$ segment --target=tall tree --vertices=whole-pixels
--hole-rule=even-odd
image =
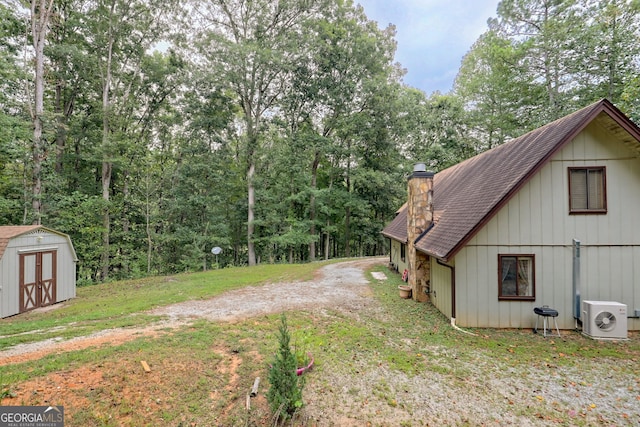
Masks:
[[[31,114],[33,125],[32,158],[32,198],[33,224],[40,224],[42,213],[42,177],[41,177],[43,162],[47,154],[48,149],[46,140],[43,136],[43,128],[45,120],[44,115],[45,67],[45,46],[50,28],[50,23],[53,12],[54,0],[32,0],[29,5],[30,9],[31,34],[34,56],[34,90]]]
[[[31,126],[31,118],[25,108],[24,87],[24,82],[28,80],[26,75],[28,71],[20,66],[19,55],[24,44],[24,38],[26,21],[17,15],[16,10],[0,3],[0,130],[0,197],[0,224],[18,224],[23,222],[27,211],[24,194],[29,194],[29,188],[24,188],[23,181],[26,172],[27,160],[31,156],[29,148],[32,142],[33,134]],[[27,200],[31,202],[30,195]]]
[[[285,99],[283,108],[289,127],[293,133],[300,132],[308,143],[306,153],[301,156],[309,166],[309,231],[312,237],[309,243],[309,258],[314,260],[315,254],[317,227],[321,224],[317,214],[319,169],[334,164],[340,169],[348,193],[352,191],[349,172],[358,162],[354,147],[360,144],[375,146],[376,141],[356,137],[359,127],[354,123],[359,122],[362,130],[372,126],[373,119],[368,123],[361,122],[362,115],[371,117],[380,106],[374,102],[376,94],[388,93],[388,87],[397,81],[401,74],[392,64],[395,47],[395,29],[392,25],[381,31],[375,22],[369,21],[360,6],[355,8],[351,2],[330,2],[319,16],[305,27],[305,39],[309,40],[310,46],[304,57],[295,67],[291,80],[292,88]],[[346,203],[342,217],[345,232],[343,242],[347,257],[350,250],[350,204]],[[379,133],[368,133],[371,138],[386,137]]]
[[[539,125],[562,116],[572,109],[567,89],[571,84],[570,51],[569,47],[574,42],[579,30],[580,20],[575,7],[577,0],[502,0],[497,7],[498,18],[489,20],[490,27],[502,37],[509,38],[517,49],[523,50],[521,60],[531,86],[540,86],[542,97],[534,102],[544,107],[533,114],[540,119]]]
[[[251,267],[256,264],[255,234],[255,182],[260,150],[266,127],[267,118],[274,112],[276,105],[286,88],[289,72],[300,56],[301,29],[303,21],[321,4],[300,0],[286,0],[275,2],[268,0],[212,0],[192,6],[200,11],[203,21],[200,25],[203,33],[199,45],[200,51],[212,73],[228,84],[235,94],[242,113],[242,155],[246,173],[247,197],[247,235],[248,263]]]
[[[638,74],[639,70],[638,60],[640,56],[640,2],[633,0],[584,0],[585,6],[580,9],[582,26],[575,44],[574,80],[579,86],[576,92],[581,99],[590,100],[606,98],[617,104],[621,101],[626,87]]]
[[[524,64],[524,52],[509,39],[501,37],[494,30],[489,30],[478,39],[464,57],[454,83],[454,92],[462,101],[467,111],[467,117],[471,132],[468,133],[476,140],[474,144],[476,151],[480,152],[500,144],[506,140],[522,133],[532,127],[531,121],[527,119],[529,106],[538,103],[541,95],[541,88],[529,81],[527,68]]]
[[[637,83],[639,48],[640,3],[635,0],[502,0],[499,5],[497,18],[489,19],[490,30],[480,38],[465,57],[456,81],[455,93],[463,98],[475,131],[485,140],[484,147],[489,148],[507,138],[516,136],[603,97],[618,103],[632,114]]]
[[[111,206],[112,180],[115,165],[120,164],[129,139],[127,135],[133,110],[141,115],[146,113],[136,109],[136,94],[142,89],[140,76],[144,59],[146,55],[145,51],[163,38],[168,27],[166,17],[173,9],[174,2],[167,0],[147,1],[99,0],[94,9],[87,13],[87,29],[93,42],[92,51],[99,77],[98,85],[101,98],[101,141],[99,145],[99,151],[101,158],[101,172],[100,177],[102,197],[104,201],[103,221],[102,258],[102,280],[107,279],[110,270]]]

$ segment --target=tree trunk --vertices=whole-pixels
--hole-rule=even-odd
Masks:
[[[147,189],[145,208],[145,229],[147,241],[147,274],[151,273],[152,252],[153,242],[151,232],[151,218],[150,199],[149,194]]]
[[[349,205],[350,201],[349,199],[347,206],[345,210],[345,228],[344,232],[345,250],[345,257],[350,257],[350,220],[350,207]],[[351,193],[350,178],[350,168],[351,164],[350,155],[347,160],[346,173],[346,185],[347,193],[350,199]],[[348,149],[349,153],[351,152],[351,145],[349,141],[348,145]]]
[[[325,235],[324,242],[324,259],[327,260],[329,259],[330,241],[330,236],[328,232],[325,232],[324,235]],[[327,228],[330,226],[330,222],[331,221],[327,220]]]
[[[105,281],[108,277],[110,264],[110,210],[109,206],[110,194],[109,194],[112,171],[112,164],[106,161],[102,163],[102,196],[105,203],[103,214],[103,226],[102,245],[103,243],[101,262],[101,270],[102,268],[101,280]]]
[[[350,207],[347,206],[345,210],[345,233],[344,237],[345,245],[344,252],[345,250],[345,257],[350,257],[351,255],[350,240]]]
[[[312,167],[311,192],[309,209],[310,213],[310,234],[312,238],[316,236],[316,218],[315,195],[315,191],[317,187],[317,171],[319,163],[320,157],[320,153],[316,151]],[[309,261],[315,261],[316,255],[316,242],[312,240],[309,244]]]
[[[107,280],[109,274],[110,264],[110,191],[113,163],[109,160],[110,152],[109,141],[110,125],[109,121],[111,112],[110,97],[110,84],[112,76],[112,53],[114,41],[110,24],[109,29],[109,45],[107,49],[107,54],[103,86],[102,101],[103,117],[102,142],[103,156],[101,180],[102,188],[102,196],[105,203],[103,213],[103,225],[101,266],[102,274],[101,280]],[[113,15],[114,4],[110,15]]]
[[[64,99],[63,85],[63,81],[58,81],[55,90],[55,112],[58,118],[57,123],[57,127],[55,141],[56,150],[55,157],[55,172],[58,174],[62,174],[64,165],[64,153],[66,148],[67,128],[70,119],[73,113],[74,101],[76,94],[74,89],[74,93],[69,96],[69,99]]]
[[[253,159],[250,159],[250,162],[247,174],[248,204],[248,215],[247,236],[248,258],[248,262],[249,266],[256,266],[256,257],[255,248],[253,240],[254,230],[255,232],[254,223],[255,195],[255,189],[253,181],[255,173],[255,165]]]
[[[35,54],[35,77],[34,100],[34,108],[32,112],[33,130],[32,155],[33,166],[32,173],[32,198],[33,224],[40,224],[42,213],[42,183],[41,179],[42,163],[45,157],[46,151],[42,135],[43,131],[44,101],[44,47],[48,31],[49,19],[52,12],[53,0],[33,0],[31,3],[31,29]]]

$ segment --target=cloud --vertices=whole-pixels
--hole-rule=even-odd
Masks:
[[[448,92],[451,88],[463,57],[478,38],[487,28],[487,19],[495,15],[499,0],[482,0],[478,1],[460,0],[358,0],[369,18],[378,22],[379,26],[383,28],[392,23],[396,26],[397,32],[396,38],[398,43],[396,58],[408,72],[405,78],[405,82],[428,93],[435,91]]]

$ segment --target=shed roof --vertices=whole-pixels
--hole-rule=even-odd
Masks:
[[[73,255],[74,261],[77,261],[77,257],[69,236],[68,235],[45,227],[41,225],[24,225],[20,226],[0,226],[0,260],[4,254],[6,248],[11,240],[16,237],[41,229],[45,231],[63,236],[68,240]]]
[[[435,225],[416,244],[416,249],[446,261],[454,256],[511,198],[536,173],[544,166],[553,155],[594,120],[609,131],[614,133],[640,156],[640,129],[612,104],[606,100],[602,100],[573,113],[442,171],[434,175],[433,194],[433,205],[435,212]],[[406,219],[407,211],[406,206],[383,231],[384,236],[403,242],[407,241]]]

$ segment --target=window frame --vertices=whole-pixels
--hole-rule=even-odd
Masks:
[[[401,243],[400,246],[400,258],[402,262],[405,262],[406,260],[406,245],[403,243]]]
[[[535,301],[536,297],[535,262],[535,254],[498,254],[498,300],[503,301]],[[503,283],[502,274],[503,258],[516,258],[516,265],[518,265],[518,258],[526,258],[531,260],[531,291],[529,295],[503,295]],[[518,273],[516,276],[516,294],[518,289],[517,282]]]
[[[606,168],[605,166],[578,166],[576,167],[568,167],[569,210],[569,215],[582,214],[607,214],[607,201]],[[581,209],[573,208],[572,181],[572,171],[586,171],[588,177],[589,171],[602,171],[602,196],[603,208],[591,208]],[[589,185],[587,179],[586,189],[587,197],[587,206],[588,204]]]

